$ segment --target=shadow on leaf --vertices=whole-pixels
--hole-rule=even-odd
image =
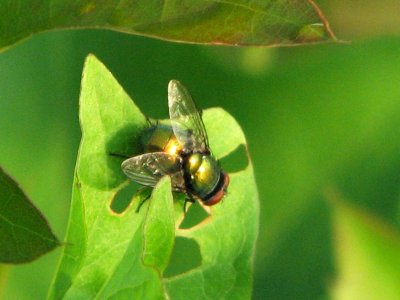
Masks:
[[[211,217],[210,216],[199,203],[198,201],[195,201],[189,208],[185,214],[183,219],[180,225],[179,226],[180,229],[189,229],[199,224],[209,217]]]
[[[184,273],[201,266],[202,257],[201,257],[199,245],[195,240],[181,237],[176,237],[175,240],[174,247],[171,254],[170,261],[163,275],[165,277],[172,277]]]
[[[230,173],[235,173],[243,170],[246,169],[249,163],[249,159],[247,154],[247,150],[245,146],[246,145],[240,144],[237,148],[226,156],[225,156],[219,160],[220,164],[225,172]]]

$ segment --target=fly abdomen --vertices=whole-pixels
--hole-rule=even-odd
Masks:
[[[185,180],[189,192],[202,200],[204,204],[209,205],[217,203],[224,196],[225,176],[217,162],[211,155],[206,155],[198,153],[194,153],[185,158],[184,166]],[[219,197],[219,199],[215,199],[215,196]],[[218,196],[221,191],[221,197]]]

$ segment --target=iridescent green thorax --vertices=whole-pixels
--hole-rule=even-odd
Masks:
[[[163,124],[157,124],[145,130],[144,131],[141,137],[141,142],[145,153],[150,152],[165,152],[172,155],[177,155],[181,151],[182,147],[178,142],[174,134],[171,126]]]

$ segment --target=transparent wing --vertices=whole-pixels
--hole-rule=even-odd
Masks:
[[[171,80],[169,84],[168,89],[169,112],[173,130],[177,139],[183,146],[183,151],[188,152],[192,151],[199,152],[209,152],[209,148],[207,135],[200,113],[186,88],[176,80]]]
[[[163,175],[170,175],[173,189],[179,191],[184,191],[185,187],[183,174],[181,164],[179,157],[170,155],[163,152],[155,152],[153,153],[148,153],[133,157],[123,161],[121,166],[124,173],[131,179],[142,185],[154,187]]]

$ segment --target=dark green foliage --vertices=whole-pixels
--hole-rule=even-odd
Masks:
[[[52,232],[47,222],[40,212],[31,202],[14,180],[10,177],[0,168],[0,263],[12,263],[12,264],[29,262],[61,245]]]
[[[168,40],[194,43],[240,45],[259,45],[268,46],[281,44],[285,45],[334,40],[335,38],[321,11],[312,1],[300,0],[293,1],[287,0],[274,1],[270,0],[245,2],[237,0],[231,1],[202,0],[192,1],[150,1],[146,0],[134,1],[73,1],[55,1],[51,0],[29,1],[20,0],[12,1],[1,0],[0,5],[1,24],[0,29],[0,49],[13,44],[22,39],[39,32],[48,30],[72,28],[98,28],[107,29],[154,37]]]

